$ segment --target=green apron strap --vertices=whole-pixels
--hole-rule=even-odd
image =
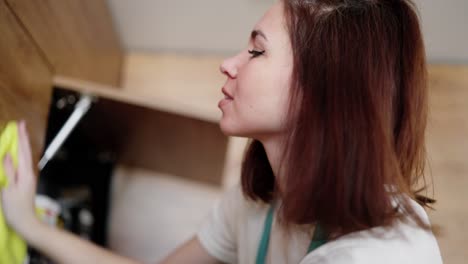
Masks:
[[[256,264],[262,264],[266,263],[266,258],[268,250],[271,232],[273,220],[274,212],[274,204],[272,204],[268,210],[264,224],[264,227],[257,253]],[[314,250],[327,242],[327,237],[325,232],[321,226],[318,223],[315,228],[313,237],[308,249],[308,253]]]
[[[273,221],[274,205],[271,205],[269,209],[265,220],[264,227],[257,254],[256,263],[257,264],[262,264],[266,263],[266,257],[268,250],[270,237],[271,233],[271,229]]]
[[[321,225],[317,224],[315,228],[313,238],[310,244],[308,249],[308,253],[309,253],[314,250],[321,246],[327,242],[327,235],[325,231],[322,227]]]

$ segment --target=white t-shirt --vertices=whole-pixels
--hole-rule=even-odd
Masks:
[[[275,220],[272,227],[267,259],[268,264],[314,264],[318,263],[325,264],[331,263],[336,264],[365,264],[369,263],[390,264],[419,264],[438,264],[442,263],[439,247],[433,234],[407,222],[397,221],[390,227],[378,227],[348,234],[327,243],[307,255],[307,250],[312,238],[312,233],[294,229],[287,237]],[[244,198],[240,186],[238,185],[226,193],[223,198],[216,205],[209,218],[198,232],[198,239],[210,255],[223,262],[227,263],[254,264],[256,258],[259,242],[263,231],[263,227],[269,205],[250,201]],[[429,222],[427,214],[419,204],[411,200],[416,212]]]

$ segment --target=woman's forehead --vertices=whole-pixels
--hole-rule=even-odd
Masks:
[[[283,37],[286,35],[285,21],[284,16],[283,5],[281,1],[279,1],[270,8],[257,23],[254,28],[252,32],[251,37],[256,37],[263,38],[269,41]]]

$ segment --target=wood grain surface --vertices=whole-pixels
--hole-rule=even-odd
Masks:
[[[217,123],[221,116],[221,111],[217,108],[218,101],[224,97],[221,90],[226,78],[218,69],[224,57],[218,56],[185,55],[165,53],[132,53],[125,54],[125,61],[122,73],[122,82],[120,87],[112,87],[74,78],[63,76],[54,76],[54,85],[80,92],[89,93],[105,98],[144,107],[176,114],[209,122]]]
[[[156,172],[170,174],[219,186],[223,183],[223,172],[226,156],[228,139],[220,130],[218,124],[146,108],[105,99],[101,99],[91,110],[86,118],[85,129],[88,138],[107,149],[113,150],[118,154],[118,164],[146,169]]]
[[[44,142],[52,85],[52,75],[51,68],[46,62],[30,37],[6,4],[4,0],[0,0],[0,56],[1,60],[0,65],[0,130],[4,128],[7,121],[23,119],[27,120],[27,126],[30,136],[33,153],[35,162],[37,162],[42,151]]]
[[[437,201],[435,206],[436,210],[430,212],[432,223],[438,228],[437,236],[445,263],[465,263],[468,258],[468,210],[468,198],[468,65],[430,65],[429,70],[430,112],[427,136],[428,154],[429,162],[428,173],[434,184],[434,195]]]
[[[114,30],[111,17],[105,0],[43,0],[39,1],[21,0],[5,0],[31,35],[54,69],[54,75],[60,75],[117,86],[120,81],[120,73],[122,61],[122,52],[119,40]]]

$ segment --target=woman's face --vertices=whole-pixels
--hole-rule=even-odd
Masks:
[[[289,36],[287,32],[283,10],[283,5],[280,1],[269,9],[259,22],[255,26],[247,47],[236,55],[225,60],[220,67],[221,72],[228,77],[222,91],[226,97],[218,105],[222,112],[222,117],[220,123],[221,130],[227,135],[253,138],[259,140],[282,134],[285,129],[285,119],[288,107],[289,91],[293,61]]]

